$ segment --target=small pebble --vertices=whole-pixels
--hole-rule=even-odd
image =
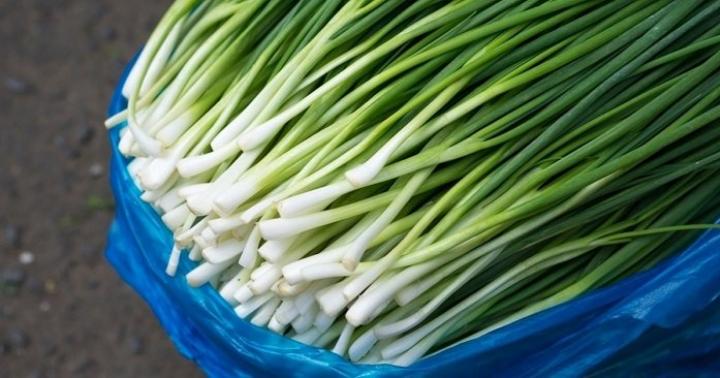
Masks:
[[[75,361],[70,363],[73,373],[78,374],[83,374],[87,373],[92,370],[97,366],[97,362],[91,358],[86,356],[82,356]]]
[[[23,251],[19,256],[19,262],[24,265],[28,265],[34,262],[34,255],[32,252],[28,251]]]
[[[85,126],[85,127],[80,128],[77,133],[77,140],[79,144],[84,145],[85,145],[92,141],[95,135],[95,131],[93,128]]]
[[[71,159],[78,159],[82,155],[80,150],[77,148],[74,147],[70,148],[66,148],[66,155]]]
[[[100,35],[104,40],[111,41],[116,39],[117,37],[117,32],[115,28],[109,26],[105,26],[100,29]]]
[[[114,342],[118,344],[120,344],[125,338],[127,331],[125,326],[121,325],[119,325],[112,333],[112,337]]]
[[[25,285],[29,291],[30,292],[35,295],[39,296],[45,294],[42,281],[35,277],[31,276],[30,276],[25,284]]]
[[[12,93],[17,94],[26,94],[30,92],[32,88],[30,84],[20,79],[13,77],[7,77],[5,80],[5,88]]]
[[[55,292],[56,288],[56,285],[54,281],[50,279],[48,280],[46,280],[44,284],[44,288],[46,292],[51,294]]]
[[[15,225],[10,224],[5,226],[3,232],[5,241],[7,245],[13,248],[20,248],[22,243],[22,229]]]
[[[41,343],[41,348],[42,354],[46,357],[50,357],[55,355],[58,354],[59,350],[58,346],[52,342],[56,342],[53,340],[54,341],[43,340],[45,341]]]
[[[144,351],[144,342],[142,338],[138,336],[134,336],[130,338],[128,343],[131,353],[135,355],[139,355],[143,353]]]
[[[67,313],[72,314],[77,313],[79,308],[79,304],[77,300],[73,300],[70,304],[65,305],[64,308],[67,312]]]
[[[98,163],[93,163],[88,170],[88,172],[92,178],[97,178],[102,177],[104,172],[104,168],[102,164]]]
[[[25,272],[21,268],[17,267],[6,267],[0,271],[0,286],[6,286],[10,287],[15,288],[21,287],[24,282],[26,278]]]
[[[51,306],[49,302],[45,300],[43,301],[41,301],[39,305],[39,310],[42,312],[49,312],[51,308]]]
[[[22,329],[16,328],[11,328],[6,332],[5,339],[6,343],[11,347],[9,348],[17,350],[23,349],[30,344],[30,339],[28,335]]]

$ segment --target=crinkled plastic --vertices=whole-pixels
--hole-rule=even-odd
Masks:
[[[301,344],[238,318],[231,307],[208,285],[197,289],[187,286],[184,276],[194,265],[184,254],[175,277],[168,277],[164,271],[172,244],[171,235],[152,208],[139,198],[139,192],[126,170],[127,160],[116,150],[119,129],[110,131],[112,150],[110,179],[116,202],[116,216],[109,233],[106,255],[121,277],[146,300],[181,353],[195,362],[211,377],[270,376],[476,376],[577,376],[595,373],[612,374],[640,372],[653,376],[718,376],[720,370],[720,231],[707,232],[685,252],[649,271],[635,275],[616,284],[506,326],[491,333],[421,360],[407,368],[384,365],[355,365],[327,351]],[[119,88],[127,75],[127,68],[111,101],[109,113],[114,114],[127,106]]]

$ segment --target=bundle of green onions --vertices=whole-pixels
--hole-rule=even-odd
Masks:
[[[183,250],[199,265],[186,276],[190,286],[212,284],[239,316],[304,343],[326,348],[355,362],[407,365],[426,355],[473,338],[651,266],[689,244],[720,212],[720,31],[720,1],[712,0],[297,0],[178,0],[161,20],[135,64],[123,89],[129,107],[106,121],[108,127],[126,123],[118,148],[133,159],[127,169],[176,238],[166,271],[173,276]]]

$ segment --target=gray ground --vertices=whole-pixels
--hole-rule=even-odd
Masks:
[[[113,212],[111,196],[107,181],[108,146],[102,122],[109,97],[124,64],[146,38],[157,19],[171,1],[47,0],[0,0],[0,377],[193,377],[201,375],[197,368],[178,354],[145,303],[124,284],[106,262],[103,255],[105,236]]]

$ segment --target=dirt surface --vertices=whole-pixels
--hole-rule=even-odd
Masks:
[[[105,260],[103,253],[106,233],[113,214],[112,199],[107,180],[108,143],[102,123],[110,94],[125,63],[146,38],[156,21],[171,1],[111,0],[0,0],[0,377],[194,377],[202,375],[193,364],[179,356],[146,304],[122,282]]]

